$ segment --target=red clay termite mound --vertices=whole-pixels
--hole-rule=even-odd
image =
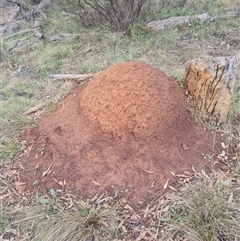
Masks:
[[[206,162],[203,158],[203,154],[212,154],[213,138],[210,133],[204,132],[202,128],[192,121],[185,107],[185,97],[181,89],[176,82],[168,77],[161,71],[145,63],[139,62],[128,62],[113,66],[97,75],[94,79],[70,93],[56,109],[53,113],[41,119],[37,127],[28,131],[22,137],[27,146],[26,151],[19,160],[25,168],[21,173],[21,181],[26,181],[26,189],[40,188],[45,189],[53,188],[62,189],[62,183],[66,182],[65,189],[89,198],[97,192],[110,192],[121,191],[130,197],[132,201],[141,201],[147,199],[157,191],[162,189],[167,179],[173,179],[172,173],[181,173]],[[52,171],[46,173],[50,166]]]
[[[92,81],[88,85],[84,90],[80,98],[80,104],[84,110],[84,114],[88,117],[90,121],[98,123],[103,131],[109,132],[120,138],[125,134],[131,134],[137,139],[148,140],[156,137],[162,141],[170,135],[165,135],[166,132],[171,133],[178,132],[177,128],[181,128],[181,124],[184,119],[186,114],[184,101],[180,88],[161,71],[144,63],[138,62],[129,62],[113,66],[100,74]]]

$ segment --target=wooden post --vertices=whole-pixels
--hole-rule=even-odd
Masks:
[[[192,60],[186,63],[185,78],[185,86],[187,90],[189,95],[193,98],[202,114],[202,117],[207,121],[209,121],[213,124],[218,125],[226,120],[230,107],[233,92],[236,80],[235,71],[237,68],[239,63],[240,55],[232,57],[216,57],[209,61],[203,58]]]

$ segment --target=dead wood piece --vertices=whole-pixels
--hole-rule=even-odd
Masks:
[[[202,21],[208,20],[212,20],[213,18],[209,16],[208,12],[203,14],[191,16],[187,16],[173,17],[167,19],[156,21],[151,22],[147,24],[147,27],[152,29],[153,30],[157,31],[166,29],[173,28],[180,25],[187,25],[190,21],[192,19],[196,19]]]
[[[43,108],[46,106],[46,103],[42,103],[38,105],[37,105],[33,107],[32,107],[23,113],[26,115],[29,115],[34,113]]]
[[[62,34],[49,37],[48,40],[53,41],[69,40],[71,40],[77,37],[85,37],[90,35],[94,35],[97,33],[89,33],[87,34],[84,33],[80,34]]]
[[[9,19],[9,23],[10,22],[16,19],[20,16],[24,14],[24,11],[22,5],[19,3],[15,3],[18,5],[16,5],[12,14]]]
[[[35,11],[40,11],[38,12],[43,11],[44,11],[51,7],[52,5],[52,0],[43,0],[35,7],[34,8]]]
[[[18,46],[19,43],[27,39],[28,38],[24,38],[16,40],[15,40],[10,43],[8,48],[7,51],[11,51]]]
[[[5,37],[7,39],[12,37],[20,35],[18,36],[20,36],[26,33],[33,31],[33,29],[24,29],[26,30],[22,30],[16,33],[9,35]]]
[[[39,21],[35,21],[33,28],[33,32],[36,37],[40,39],[44,37],[43,34],[43,30]]]
[[[188,92],[190,96],[192,96],[202,114],[203,118],[207,121],[209,121],[213,124],[218,125],[226,120],[230,107],[235,85],[236,80],[235,71],[239,65],[240,55],[239,56],[227,57],[218,57],[214,58],[210,61],[203,58],[201,58],[189,61],[186,65],[185,76],[185,85]]]
[[[54,75],[49,75],[52,77],[57,80],[62,81],[73,81],[77,83],[81,83],[89,80],[91,80],[89,79],[95,76],[95,74],[56,74]]]
[[[20,28],[19,23],[15,22],[11,22],[11,23],[4,24],[6,25],[0,28],[0,34],[2,35],[7,32],[12,32]]]

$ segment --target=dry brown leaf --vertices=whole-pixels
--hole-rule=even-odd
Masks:
[[[143,169],[142,170],[147,173],[152,174],[155,172],[153,171],[151,171]]]
[[[108,223],[103,220],[101,222],[107,229],[109,227]]]
[[[158,205],[154,205],[153,207],[149,209],[149,213],[155,212],[157,209],[156,210],[157,206]]]
[[[97,182],[93,180],[91,181],[96,185],[100,186],[100,183]]]
[[[90,202],[95,202],[97,200],[99,193],[96,193],[90,200]]]
[[[3,172],[5,173],[0,174],[0,178],[1,177],[4,179],[8,177],[10,177],[14,176],[17,172],[16,170],[11,170],[7,171]]]
[[[221,147],[222,145],[223,149],[226,149],[228,147],[223,143],[225,142],[221,142]]]
[[[166,183],[164,185],[164,191],[168,186],[169,179],[167,179]]]
[[[0,200],[2,200],[10,196],[8,195],[10,194],[8,194],[0,196]]]
[[[162,215],[162,211],[158,211],[156,217],[157,220],[160,220],[160,218]]]
[[[146,230],[149,235],[155,240],[156,240],[156,239],[155,235],[151,232],[149,228],[146,229]]]
[[[155,181],[152,181],[151,185],[150,186],[152,189],[155,185]]]
[[[166,200],[162,199],[158,202],[156,209],[157,212],[163,204],[164,204]]]
[[[171,171],[171,173],[175,178],[176,174],[175,173]]]
[[[123,225],[122,224],[121,228],[124,233],[127,233],[127,230],[125,226]]]
[[[37,105],[33,107],[32,107],[23,113],[23,114],[28,115],[29,115],[36,112],[41,109],[45,107],[46,105],[46,103],[42,103]]]
[[[169,205],[167,206],[161,210],[163,211],[161,212],[167,212],[169,210],[170,206]]]
[[[50,173],[51,173],[51,170],[52,164],[51,164],[46,171],[44,171],[41,177],[41,178]]]
[[[149,205],[147,205],[146,209],[144,211],[144,218],[146,218],[149,212]]]
[[[182,143],[182,147],[184,151],[186,151],[190,149],[189,147],[186,143]]]
[[[57,183],[61,186],[64,186],[64,183],[61,181],[60,181]]]
[[[233,192],[231,190],[231,193],[228,199],[228,203],[231,204],[233,200]]]
[[[132,212],[134,212],[134,209],[128,204],[127,203],[124,207],[124,209],[127,209],[131,211]]]
[[[26,182],[19,182],[17,181],[13,184],[16,186],[21,186],[26,184]]]
[[[185,178],[189,178],[189,176],[184,174],[177,174],[176,177]]]
[[[142,219],[141,218],[138,214],[134,213],[130,218],[130,220],[128,221],[133,222],[138,222]]]
[[[124,222],[124,220],[122,220],[118,226],[118,228],[121,228]]]
[[[57,184],[58,182],[58,180],[54,178],[51,179],[56,182]]]
[[[24,207],[23,206],[19,206],[19,204],[18,204],[12,209],[11,210],[9,214],[14,214],[19,212],[19,211],[24,209]],[[26,207],[25,206],[25,208],[26,208]]]
[[[145,231],[141,233],[140,233],[139,237],[135,240],[137,241],[140,241],[141,240],[145,237],[147,232]]]
[[[169,185],[169,188],[174,191],[177,192],[177,191],[178,190],[173,187]]]

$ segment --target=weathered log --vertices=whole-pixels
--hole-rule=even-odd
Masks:
[[[219,57],[213,58],[210,62],[203,58],[201,58],[189,61],[186,65],[185,76],[185,86],[187,90],[189,95],[192,97],[201,113],[203,118],[207,121],[209,121],[213,124],[218,125],[226,120],[229,111],[236,80],[235,73],[237,68],[239,64],[239,56],[232,57]]]
[[[165,29],[173,28],[180,25],[188,25],[192,18],[200,21],[213,20],[213,18],[207,13],[205,13],[203,14],[191,16],[186,16],[172,17],[167,19],[155,21],[151,22],[147,24],[147,27],[152,29],[153,30],[157,31]]]

